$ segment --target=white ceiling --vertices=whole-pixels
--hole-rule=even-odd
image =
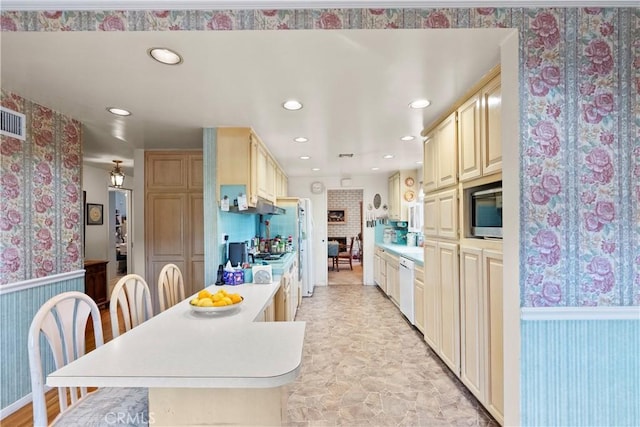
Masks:
[[[422,154],[420,132],[488,71],[499,62],[499,44],[512,30],[498,29],[450,30],[417,30],[336,30],[177,32],[5,32],[0,33],[2,87],[80,120],[85,126],[84,156],[87,163],[110,170],[112,159],[123,159],[130,175],[134,148],[198,148],[202,146],[202,128],[224,126],[252,126],[289,176],[346,176],[379,173],[387,175],[390,171],[415,167]],[[182,54],[185,63],[173,67],[156,63],[146,54],[148,47],[166,46]],[[304,104],[302,111],[290,112],[281,108],[282,101],[294,97]],[[408,108],[409,101],[422,97],[430,98],[432,105],[423,111]],[[115,117],[105,110],[110,105],[132,110],[133,116],[126,118]],[[399,140],[403,135],[413,135],[417,138],[410,143]],[[353,159],[338,159],[339,153],[354,153]],[[309,138],[307,143],[292,142],[297,135]],[[383,159],[384,154],[394,154],[394,159]],[[312,156],[309,160],[298,159],[302,155]],[[312,172],[311,167],[320,167],[320,172]]]

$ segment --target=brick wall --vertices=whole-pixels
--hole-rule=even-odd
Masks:
[[[336,224],[328,223],[328,237],[346,237],[349,244],[349,238],[356,236],[361,230],[361,222],[360,203],[363,198],[363,190],[327,190],[327,209],[332,210],[334,209],[345,210],[345,223]]]

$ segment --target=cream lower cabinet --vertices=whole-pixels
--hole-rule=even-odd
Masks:
[[[394,303],[399,307],[399,257],[386,253],[386,284],[387,294]]]
[[[374,255],[374,282],[387,294],[386,281],[386,260],[384,256],[385,252],[382,248],[376,247]]]
[[[503,346],[502,297],[502,253],[494,250],[463,246],[460,251],[461,363],[460,379],[496,419],[502,424],[504,408]]]
[[[414,323],[418,330],[424,333],[425,313],[425,304],[424,281],[424,269],[418,265],[415,265],[414,270]]]
[[[458,245],[455,243],[427,240],[425,246],[424,268],[426,273],[424,282],[425,294],[425,340],[457,376],[460,371],[460,324],[459,301],[459,274]]]
[[[280,282],[280,286],[275,296],[275,321],[289,321],[291,314],[291,307],[290,309],[291,300],[290,296],[291,294],[291,290],[290,286],[291,278],[290,274],[287,271],[282,277]]]

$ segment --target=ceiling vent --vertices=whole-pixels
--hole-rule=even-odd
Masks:
[[[0,107],[0,134],[15,138],[22,140],[26,140],[26,120],[25,115],[4,107]]]
[[[351,158],[355,155],[352,153],[342,153],[337,157],[342,158]]]

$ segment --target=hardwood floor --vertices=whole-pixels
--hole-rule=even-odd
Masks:
[[[32,404],[30,403],[0,421],[0,426],[5,427],[33,427],[33,413]],[[46,393],[46,400],[48,420],[50,423],[59,413],[59,409],[57,387]],[[109,308],[101,309],[101,320],[105,344],[112,339],[112,333]],[[86,333],[86,347],[87,353],[95,348],[95,342],[92,322],[90,319]]]
[[[352,261],[353,270],[350,269],[348,265],[340,265],[340,271],[332,270],[330,259],[328,262],[328,285],[363,285],[363,271],[361,262],[357,260]]]

